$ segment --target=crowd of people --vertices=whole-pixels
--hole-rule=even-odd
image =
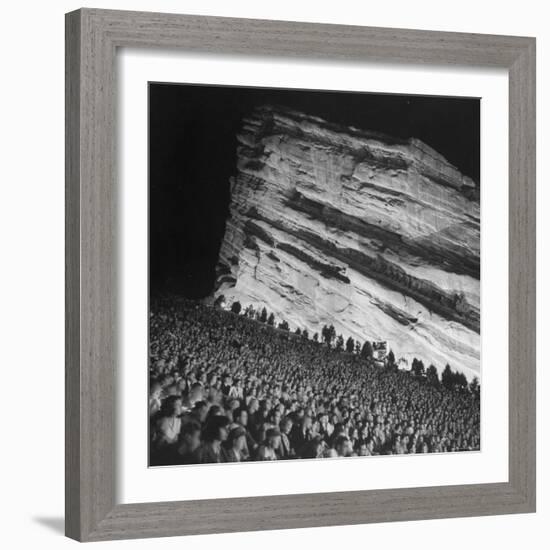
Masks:
[[[326,344],[295,336],[287,332],[220,308],[182,300],[153,300],[150,313],[149,372],[150,465],[163,465],[381,455],[479,450],[480,446],[480,413],[479,394],[450,390],[405,372],[376,366],[361,356],[334,349]]]

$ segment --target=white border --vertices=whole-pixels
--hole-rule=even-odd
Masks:
[[[504,70],[370,64],[250,58],[127,49],[117,52],[118,99],[119,209],[118,321],[119,325],[119,361],[117,367],[117,503],[127,503],[324,492],[370,489],[499,482],[508,480],[508,77]],[[482,235],[481,278],[483,291],[481,297],[482,367],[482,451],[473,453],[257,463],[159,468],[147,468],[147,124],[147,81],[282,87],[481,97],[481,175]]]

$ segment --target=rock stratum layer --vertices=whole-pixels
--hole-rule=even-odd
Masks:
[[[292,328],[307,328],[311,336],[326,324],[331,324],[346,338],[388,341],[397,358],[411,361],[414,356],[442,370],[446,363],[470,377],[479,375],[480,327],[480,249],[479,194],[476,185],[431,148],[417,139],[402,140],[332,123],[284,108],[260,107],[244,120],[238,139],[237,172],[231,183],[231,205],[219,258],[216,296],[224,295],[228,304],[238,299],[242,304],[273,311],[277,319],[286,319]]]

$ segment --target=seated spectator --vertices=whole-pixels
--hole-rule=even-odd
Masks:
[[[310,442],[312,438],[312,419],[310,415],[305,415],[300,419],[299,424],[295,424],[290,435],[291,443],[297,454],[301,455],[306,446],[306,444]]]
[[[181,427],[182,401],[180,397],[176,395],[169,395],[162,403],[157,424],[156,433],[154,439],[157,447],[174,444],[177,442]]]
[[[247,453],[253,453],[257,450],[258,444],[251,435],[248,429],[248,412],[246,406],[241,406],[241,407],[233,411],[233,415],[234,421],[230,428],[240,427],[244,430],[246,439],[246,449]],[[245,457],[249,459],[249,456]]]
[[[353,449],[350,441],[345,435],[341,435],[336,438],[334,445],[334,449],[338,457],[348,457],[352,455]]]
[[[149,415],[153,416],[160,411],[162,400],[161,402],[162,386],[158,381],[154,381],[150,386],[149,409]]]
[[[209,407],[206,401],[196,401],[194,405],[192,410],[187,414],[187,419],[196,421],[201,426],[206,420],[209,411]]]
[[[194,382],[191,387],[188,395],[184,398],[183,403],[183,407],[188,410],[192,410],[196,402],[203,400],[203,385],[199,382]]]
[[[190,464],[194,463],[195,457],[195,452],[198,448],[201,442],[201,427],[199,423],[193,420],[183,424],[181,431],[178,444],[177,455],[175,458],[175,464]]]
[[[223,461],[222,447],[222,443],[227,440],[228,434],[227,429],[229,422],[226,416],[221,415],[211,417],[207,422],[202,435],[203,443],[195,450],[195,463],[217,463]]]
[[[232,429],[228,437],[226,449],[224,453],[224,462],[240,462],[248,458],[248,452],[246,448],[246,431],[241,427],[237,427]]]
[[[257,459],[262,461],[271,460],[277,460],[277,451],[279,448],[281,440],[281,435],[280,431],[276,428],[271,428],[266,431],[265,440],[263,444],[259,447],[257,455]]]
[[[291,418],[288,416],[280,421],[281,443],[277,451],[277,455],[279,459],[286,459],[293,458],[296,454],[294,449],[291,445],[289,437],[292,429],[293,423]]]
[[[326,446],[320,436],[315,436],[311,441],[306,444],[301,456],[306,459],[323,458],[326,448]]]

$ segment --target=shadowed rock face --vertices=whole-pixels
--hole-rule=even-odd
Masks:
[[[479,374],[479,293],[480,261],[479,193],[474,183],[428,146],[416,139],[400,140],[356,129],[337,126],[318,118],[280,108],[261,107],[245,119],[238,141],[238,167],[232,185],[230,212],[220,252],[216,295],[273,311],[278,319],[286,319],[292,328],[307,328],[310,334],[321,331],[322,325],[333,323],[338,333],[360,340],[388,340],[397,357],[411,361],[415,356],[442,369],[447,362],[470,377]]]

